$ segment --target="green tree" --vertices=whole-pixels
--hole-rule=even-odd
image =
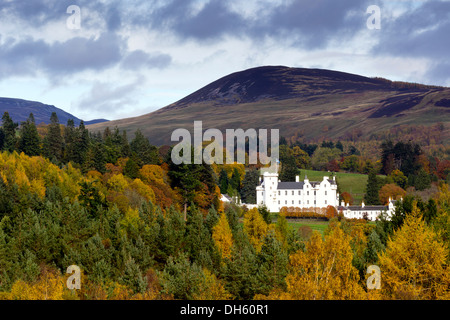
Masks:
[[[287,253],[281,243],[277,239],[274,232],[269,232],[265,238],[261,250],[256,257],[256,264],[258,268],[255,279],[255,293],[258,294],[268,295],[273,290],[275,289],[286,290],[286,284],[285,279],[288,273],[288,263],[289,261]]]
[[[36,156],[40,155],[40,139],[35,123],[34,117],[32,113],[30,113],[29,117],[26,122],[22,122],[22,127],[20,131],[19,147],[19,151],[24,153],[30,156]]]
[[[226,194],[227,193],[229,181],[228,176],[225,170],[223,168],[220,172],[219,176],[219,180],[218,184],[221,192],[222,194]]]
[[[366,204],[373,205],[378,205],[380,204],[379,195],[380,185],[375,172],[376,171],[372,170],[369,175],[367,184],[365,197],[364,199]]]
[[[139,129],[135,133],[135,138],[131,141],[130,146],[131,151],[135,154],[138,161],[138,165],[142,167],[143,165],[150,164],[159,164],[159,160],[157,148],[151,145],[149,141],[142,133]]]
[[[252,169],[252,170],[247,171],[243,180],[242,185],[243,185],[240,192],[241,199],[243,203],[252,204],[256,204],[256,187],[258,186],[259,182],[259,174],[257,170],[256,169]]]
[[[2,120],[2,124],[4,136],[3,150],[10,151],[8,152],[12,152],[15,150],[17,141],[16,134],[16,129],[18,128],[18,124],[13,122],[7,111],[3,115]]]
[[[137,163],[132,159],[134,158],[129,158],[125,165],[124,170],[123,172],[125,176],[127,176],[132,179],[136,179],[139,175],[139,169],[140,169]]]
[[[68,119],[66,126],[64,128],[64,162],[68,163],[66,162],[74,161],[75,147],[76,140],[77,136],[76,135],[76,131],[73,119]]]
[[[294,156],[288,156],[282,161],[282,165],[280,175],[280,179],[283,181],[295,181],[295,179],[299,172],[299,170],[297,167],[296,162]]]
[[[61,129],[59,121],[56,112],[52,112],[50,119],[50,123],[48,127],[48,132],[46,138],[46,150],[44,150],[45,155],[50,159],[54,159],[58,161],[62,161],[63,149],[63,139],[61,133]]]

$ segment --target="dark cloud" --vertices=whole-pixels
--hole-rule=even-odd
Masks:
[[[142,68],[154,68],[163,69],[169,66],[172,61],[172,59],[170,55],[159,53],[155,53],[149,54],[141,50],[137,50],[130,53],[123,59],[122,63],[122,67],[126,69],[133,70],[138,70]]]
[[[353,36],[366,27],[366,17],[365,13],[370,1],[350,0],[341,0],[337,1],[329,0],[319,0],[315,1],[303,0],[294,0],[271,10],[267,15],[267,21],[258,21],[258,27],[253,29],[255,36],[261,35],[275,37],[292,41],[305,47],[305,49],[325,46],[331,40],[346,39]]]
[[[423,2],[420,6],[412,8],[396,19],[385,21],[383,23],[379,43],[373,48],[372,53],[376,55],[395,56],[415,58],[425,58],[430,60],[431,67],[427,73],[428,81],[435,83],[444,83],[450,79],[450,40],[449,36],[450,32],[450,1],[435,1]]]
[[[123,39],[114,34],[105,33],[96,38],[88,38],[76,37],[63,42],[56,42],[49,44],[42,40],[35,40],[28,38],[18,41],[10,38],[0,45],[0,60],[2,61],[0,69],[0,76],[17,74],[17,70],[22,74],[33,74],[36,69],[40,69],[52,75],[75,73],[87,70],[103,70],[121,61],[123,54]]]

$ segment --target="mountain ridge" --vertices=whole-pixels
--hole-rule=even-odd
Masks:
[[[65,125],[69,119],[73,119],[76,126],[80,124],[81,119],[63,110],[52,105],[45,104],[41,102],[14,98],[0,97],[0,114],[3,115],[7,111],[14,122],[20,123],[27,120],[31,112],[35,119],[35,123],[38,124],[44,123],[49,124],[52,112],[56,112],[60,123]],[[85,125],[96,124],[109,121],[105,119],[96,119],[88,121],[84,121]]]
[[[322,139],[345,139],[357,132],[359,137],[369,137],[373,134],[386,131],[398,126],[434,125],[439,122],[444,124],[443,141],[450,141],[450,131],[448,127],[450,120],[450,88],[387,80],[382,78],[371,78],[344,72],[321,69],[291,68],[283,66],[263,66],[233,73],[216,80],[178,101],[158,110],[141,116],[87,126],[91,131],[103,131],[107,126],[127,130],[129,139],[138,128],[155,145],[173,144],[170,133],[179,128],[192,130],[194,121],[203,121],[203,129],[214,128],[221,130],[232,129],[279,129],[282,136],[288,137],[296,135],[307,141],[316,141]]]

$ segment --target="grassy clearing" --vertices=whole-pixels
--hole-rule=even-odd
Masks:
[[[341,188],[341,192],[349,192],[353,197],[355,201],[355,204],[360,204],[364,196],[368,178],[368,175],[363,174],[338,172],[334,174]],[[325,175],[331,177],[331,172],[318,171],[308,170],[302,169],[300,178],[303,179],[306,173],[310,181],[321,181]]]
[[[297,231],[300,227],[305,226],[309,226],[312,230],[319,231],[322,235],[328,226],[329,222],[327,221],[318,220],[312,219],[307,219],[289,220],[288,218],[288,226],[290,230],[294,230]]]

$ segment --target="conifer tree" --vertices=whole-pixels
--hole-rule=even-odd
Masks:
[[[24,153],[30,156],[36,156],[40,155],[40,139],[35,123],[34,117],[32,113],[30,113],[29,117],[26,122],[22,123],[21,133],[19,141],[19,151]]]
[[[246,172],[244,179],[242,183],[243,184],[242,188],[240,192],[241,198],[243,203],[254,204],[256,203],[256,188],[259,183],[259,175],[258,170],[254,169]]]
[[[46,150],[44,150],[46,156],[51,159],[55,158],[58,162],[62,160],[63,140],[61,133],[61,129],[58,117],[56,112],[52,112],[50,119],[50,123],[48,127],[48,132],[46,138],[47,145],[46,146]]]
[[[84,122],[85,121],[81,120],[79,126],[76,131],[76,139],[74,147],[74,153],[73,157],[76,164],[77,162],[79,165],[83,165],[85,163],[90,143],[90,139],[88,130],[85,127]]]
[[[372,205],[378,205],[380,204],[379,195],[379,191],[380,187],[376,174],[374,170],[372,170],[369,175],[367,184],[366,188],[366,192],[364,200],[365,200],[365,204]]]
[[[18,126],[18,124],[13,122],[8,112],[3,113],[2,121],[2,125],[4,136],[3,150],[10,151],[8,152],[12,152],[15,150],[17,141],[16,134],[16,130]]]

